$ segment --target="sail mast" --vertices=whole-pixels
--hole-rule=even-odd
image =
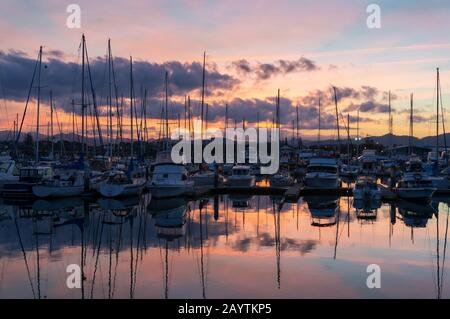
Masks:
[[[54,139],[53,122],[53,114],[54,110],[53,105],[53,99],[52,90],[50,90],[50,102],[51,120],[51,124],[50,128],[51,132],[50,131],[51,141],[51,152],[52,160],[54,157]],[[61,141],[60,141],[61,143],[63,142]]]
[[[40,104],[40,98],[41,80],[41,76],[42,56],[42,46],[40,46],[39,55],[38,79],[37,96],[37,116],[36,137],[36,165],[39,161],[39,130]]]
[[[164,134],[165,144],[165,150],[168,150],[169,138],[169,133],[168,114],[168,93],[169,95],[168,88],[168,73],[166,70],[165,75],[165,130]]]
[[[131,159],[130,157],[131,161],[133,157],[133,138],[134,140],[133,131],[133,102],[134,98],[133,93],[134,93],[133,84],[133,73],[132,62],[132,58],[130,55],[130,111],[131,131],[131,142],[130,151]]]
[[[319,96],[318,103],[318,145],[319,145],[321,138],[321,100]]]
[[[413,93],[411,93],[410,98],[410,117],[409,140],[409,155],[412,155],[413,151],[413,133],[414,135],[413,128]]]
[[[203,142],[203,128],[204,112],[204,108],[205,90],[205,68],[206,56],[206,52],[204,52],[203,59],[202,81],[201,102],[201,124],[202,122],[201,129],[201,138]]]
[[[86,127],[85,118],[85,107],[86,109],[85,100],[85,82],[84,84],[85,78],[85,37],[83,33],[82,38],[82,66],[81,75],[82,79],[81,86],[81,96],[82,116],[82,143],[81,147],[82,149],[82,153],[86,152],[85,151],[85,125]]]
[[[338,151],[340,152],[341,145],[340,144],[340,130],[339,125],[338,108],[337,91],[336,87],[333,87],[334,93],[335,106],[336,120],[337,135],[338,143]]]
[[[436,85],[437,94],[436,117],[436,169],[437,169],[439,157],[439,108],[440,98],[439,94],[440,80],[439,68],[437,68],[437,87]]]
[[[108,103],[109,111],[108,109],[109,113],[108,119],[109,124],[108,128],[109,142],[109,155],[110,159],[112,157],[113,139],[112,126],[113,128],[112,117],[112,66],[111,62],[112,58],[111,47],[110,39],[108,39],[108,69],[109,91]]]

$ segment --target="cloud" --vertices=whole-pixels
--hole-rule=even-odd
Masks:
[[[230,67],[234,69],[238,74],[245,75],[250,75],[254,76],[258,80],[267,80],[275,76],[284,75],[295,72],[308,72],[315,71],[320,69],[315,62],[305,57],[302,57],[297,60],[286,60],[280,59],[273,63],[262,63],[258,62],[251,64],[247,59],[242,59],[231,62]]]
[[[345,108],[344,112],[350,112],[360,110],[360,112],[373,113],[385,113],[389,112],[389,106],[386,104],[378,103],[374,101],[368,101],[358,104],[352,104]]]
[[[171,61],[163,63],[153,63],[141,60],[135,60],[133,64],[135,95],[138,96],[141,87],[146,88],[150,97],[161,97],[164,93],[164,76],[166,69],[169,73],[170,95],[181,96],[201,88],[202,80],[202,64],[198,62],[183,63],[178,61]],[[42,94],[47,100],[50,88],[56,100],[57,105],[71,111],[70,99],[74,98],[78,104],[81,98],[81,68],[78,63],[67,62],[60,58],[65,54],[57,49],[49,52],[44,52],[44,59],[41,77]],[[26,100],[29,86],[35,64],[35,59],[27,56],[20,52],[12,51],[6,52],[0,51],[0,73],[4,87],[4,98],[18,102],[22,102]],[[90,58],[90,67],[98,106],[108,93],[108,76],[107,59],[103,57]],[[209,91],[222,90],[232,90],[240,81],[230,75],[221,73],[214,66],[207,68],[206,75],[207,87]],[[130,63],[128,59],[121,57],[115,57],[114,62],[116,82],[119,96],[129,97],[130,77]],[[89,79],[86,70],[86,79],[87,95],[91,96]],[[33,90],[33,97],[36,97],[36,90]]]

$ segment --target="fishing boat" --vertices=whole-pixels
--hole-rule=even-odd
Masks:
[[[353,190],[353,196],[355,200],[372,201],[381,201],[381,190],[377,183],[376,179],[372,177],[368,176],[360,176],[357,181]]]
[[[232,171],[232,175],[228,177],[227,182],[228,186],[239,187],[251,187],[255,185],[255,176],[251,175],[250,172],[250,167],[245,165],[237,165],[233,167]]]
[[[151,181],[148,186],[153,197],[159,198],[174,197],[191,194],[194,189],[194,181],[189,180],[186,168],[182,164],[168,163],[158,163],[153,166],[153,176]]]
[[[307,169],[307,173],[305,177],[305,183],[308,188],[329,189],[335,189],[340,187],[341,182],[338,173],[338,166],[335,159],[331,158],[317,158],[311,159]]]

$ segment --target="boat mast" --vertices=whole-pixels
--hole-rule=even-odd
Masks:
[[[133,75],[132,62],[132,58],[130,55],[130,111],[131,131],[131,137],[130,154],[131,158],[130,159],[132,162],[133,154],[133,109],[133,98],[134,100],[133,91]]]
[[[53,122],[53,111],[54,113],[53,105],[53,99],[52,90],[50,90],[50,103],[51,123],[50,127],[51,147],[51,157],[53,160],[54,156],[54,139]],[[61,143],[63,142],[61,141],[60,141]]]
[[[321,100],[319,96],[318,103],[318,145],[320,144],[321,136]]]
[[[39,55],[38,77],[37,98],[37,116],[36,137],[36,165],[39,161],[39,127],[40,107],[40,96],[41,80],[41,76],[42,56],[42,46],[40,46]]]
[[[203,59],[202,81],[201,102],[201,123],[202,121],[201,130],[201,139],[203,142],[203,129],[204,111],[204,107],[205,89],[205,66],[206,56],[206,52],[204,52]]]
[[[359,137],[359,109],[358,107],[357,114],[357,134],[356,151],[356,158],[359,154],[359,142],[360,144]]]
[[[82,38],[82,66],[81,75],[82,79],[81,86],[81,96],[82,116],[82,142],[81,149],[82,149],[81,153],[85,153],[85,125],[86,127],[85,118],[85,111],[86,107],[85,102],[85,82],[84,84],[85,78],[85,37],[83,33]]]
[[[392,157],[393,139],[393,122],[392,118],[391,99],[391,91],[389,91],[388,94],[388,103],[389,117],[388,121],[389,131],[389,139],[390,153],[389,151],[390,157]]]
[[[338,147],[339,153],[341,148],[340,139],[340,130],[339,125],[338,108],[337,91],[336,87],[333,87],[334,95],[335,105],[336,121],[337,135],[338,143]]]
[[[296,110],[296,133],[297,147],[301,146],[300,145],[299,132],[299,106],[297,103]]]
[[[350,116],[351,115],[347,114],[347,164],[350,164]]]
[[[413,133],[414,135],[413,128],[413,93],[411,93],[410,98],[410,117],[409,140],[409,155],[412,155],[413,152],[412,147],[413,149]]]
[[[440,85],[440,79],[439,68],[437,68],[437,87],[436,85],[437,94],[436,117],[436,172],[438,167],[439,153],[439,108],[440,98],[439,93],[440,93],[439,89]]]
[[[168,112],[168,71],[166,71],[165,74],[165,117],[165,121],[164,125],[165,129],[164,135],[165,143],[165,148],[166,152],[168,149],[169,139],[169,135]]]
[[[111,59],[112,61],[111,46],[110,39],[108,39],[108,77],[109,87],[108,108],[108,120],[109,126],[108,124],[109,145],[109,156],[110,160],[112,158],[113,138],[113,134],[112,129],[113,125],[112,120],[112,82],[111,84],[112,76],[112,68]]]

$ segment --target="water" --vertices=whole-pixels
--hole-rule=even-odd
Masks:
[[[0,298],[273,298],[439,298],[450,298],[447,278],[448,268],[445,258],[449,207],[445,202],[434,202],[428,207],[402,203],[399,207],[389,204],[365,208],[366,214],[356,209],[352,198],[314,197],[302,198],[296,203],[280,203],[281,199],[264,196],[251,197],[226,195],[187,202],[181,199],[151,200],[148,194],[140,199],[84,201],[80,198],[19,204],[5,202],[0,207]],[[69,289],[66,284],[68,264],[80,265],[85,277],[81,288]],[[369,289],[366,284],[367,268],[371,263],[381,266],[381,289]]]

